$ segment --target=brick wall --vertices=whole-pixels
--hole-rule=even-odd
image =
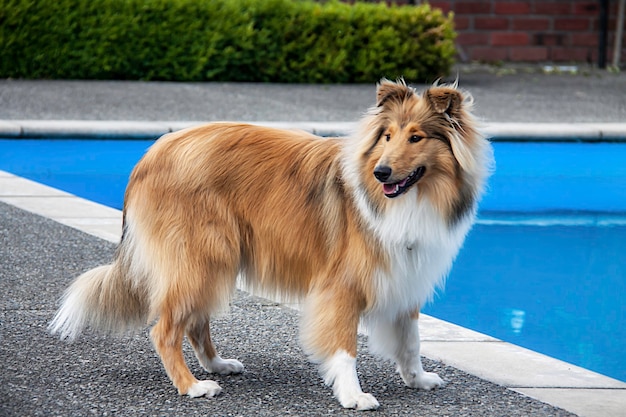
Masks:
[[[430,5],[441,9],[445,12],[452,11],[455,16],[455,24],[458,35],[457,42],[460,60],[492,62],[498,61],[513,62],[585,62],[598,63],[599,19],[600,6],[599,1],[577,0],[430,0]],[[607,49],[607,63],[611,64],[617,17],[618,0],[610,0],[609,5],[609,26]],[[622,64],[626,59],[626,41],[624,39],[621,58]]]

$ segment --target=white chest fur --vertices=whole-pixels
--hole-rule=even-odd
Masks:
[[[469,215],[451,227],[426,198],[417,199],[418,187],[415,187],[404,195],[392,201],[385,213],[376,217],[376,221],[370,223],[373,231],[388,254],[390,265],[390,271],[381,270],[375,275],[376,301],[369,314],[385,317],[392,320],[400,314],[406,313],[420,307],[431,298],[437,286],[442,284],[450,269],[455,258],[472,223],[473,214]],[[371,221],[373,217],[370,212],[366,217]]]

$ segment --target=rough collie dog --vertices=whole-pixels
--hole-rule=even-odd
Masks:
[[[486,178],[491,155],[491,145],[477,133],[470,111],[471,99],[454,86],[433,86],[420,94],[402,82],[380,81],[376,105],[365,115],[357,131],[349,138],[320,138],[307,133],[232,123],[214,123],[169,134],[157,141],[132,171],[125,197],[123,235],[113,263],[85,272],[69,288],[49,329],[72,340],[87,326],[116,332],[157,320],[150,334],[167,373],[179,393],[192,397],[217,395],[221,389],[214,380],[198,381],[185,364],[181,345],[186,334],[202,366],[210,373],[229,374],[244,371],[240,361],[220,358],[211,340],[209,317],[227,308],[238,278],[254,290],[304,298],[300,341],[312,360],[320,364],[321,375],[343,407],[374,410],[379,404],[373,395],[362,392],[356,371],[357,328],[361,319],[367,327],[372,351],[394,359],[403,380],[408,387],[430,390],[444,383],[437,374],[423,371],[417,321],[420,308],[446,276],[475,217],[476,205]]]

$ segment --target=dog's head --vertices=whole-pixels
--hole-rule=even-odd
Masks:
[[[432,86],[420,95],[401,80],[394,82],[383,80],[378,85],[376,106],[371,110],[368,128],[371,133],[362,150],[363,163],[362,168],[370,197],[384,206],[384,200],[400,197],[417,188],[440,208],[448,207],[448,212],[461,210],[468,205],[469,196],[459,196],[466,192],[464,185],[479,177],[475,172],[480,169],[483,139],[476,133],[470,111],[471,97],[457,89],[455,85]]]

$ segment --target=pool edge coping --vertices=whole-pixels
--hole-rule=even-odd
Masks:
[[[10,120],[0,120],[0,137],[20,139],[55,138],[114,139],[130,138],[135,139],[155,139],[167,133],[193,126],[209,123],[209,121],[130,121],[108,120]],[[480,131],[487,137],[494,141],[626,141],[626,123],[521,123],[517,122],[497,123],[480,122]],[[320,136],[347,136],[356,129],[357,122],[288,122],[250,121],[241,123],[248,123],[280,128],[304,130]]]
[[[422,346],[423,355],[536,399],[584,416],[600,416],[615,415],[626,406],[626,383],[562,361],[429,316],[425,315],[421,320]],[[121,211],[78,197],[66,192],[0,170],[0,201],[48,218],[116,244],[121,234]],[[606,394],[619,392],[625,395],[607,402]],[[297,305],[285,304],[289,307],[297,309]]]

